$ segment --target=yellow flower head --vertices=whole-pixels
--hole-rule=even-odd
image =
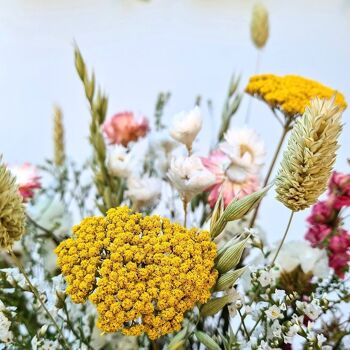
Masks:
[[[187,229],[180,225],[171,223],[168,219],[157,216],[143,216],[139,213],[132,213],[126,206],[108,210],[106,217],[89,217],[73,228],[74,237],[63,241],[56,249],[59,264],[68,284],[67,292],[75,303],[84,303],[89,296],[90,301],[96,305],[99,317],[96,325],[105,332],[115,332],[120,330],[126,335],[139,335],[146,332],[151,340],[180,329],[186,311],[192,309],[196,303],[205,303],[211,296],[210,290],[215,283],[218,274],[214,267],[214,260],[216,256],[216,245],[211,240],[209,232],[196,229]]]
[[[331,88],[325,86],[315,81],[294,75],[278,76],[271,74],[260,74],[251,77],[245,91],[251,95],[259,98],[266,102],[271,108],[281,110],[286,117],[294,117],[302,115],[312,99],[317,97],[323,99],[329,99],[335,95],[335,102],[341,109],[345,109],[347,106],[344,96],[339,92]]]

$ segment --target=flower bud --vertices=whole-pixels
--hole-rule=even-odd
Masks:
[[[215,291],[222,291],[227,289],[231,287],[236,281],[242,275],[246,269],[246,267],[244,267],[237,270],[233,270],[226,273],[219,277],[215,287]]]
[[[183,350],[186,348],[185,346],[187,339],[187,328],[184,328],[184,329],[177,333],[174,337],[170,342],[168,346],[168,350]]]
[[[247,214],[248,214],[253,207],[260,202],[267,192],[271,186],[267,186],[260,190],[244,197],[244,198],[238,200],[234,199],[226,208],[224,212],[216,223],[211,231],[211,236],[214,238],[220,234],[223,230],[228,222],[240,219]]]
[[[185,145],[190,152],[192,148],[192,144],[202,127],[202,119],[200,109],[197,105],[194,109],[187,113],[186,112],[182,112],[174,116],[173,124],[170,130],[170,135],[177,141]]]
[[[216,264],[216,267],[220,273],[224,273],[227,272],[235,267],[239,262],[241,258],[249,237],[246,238],[246,239],[240,242],[233,245],[229,248],[226,251],[218,260]]]
[[[205,333],[200,331],[196,331],[195,333],[196,337],[200,343],[201,342],[208,350],[219,350],[221,349],[219,345],[209,336]]]
[[[230,296],[226,295],[224,295],[224,296],[211,299],[205,304],[201,307],[200,312],[203,317],[210,316],[214,315],[215,314],[221,310],[224,306],[230,302]]]

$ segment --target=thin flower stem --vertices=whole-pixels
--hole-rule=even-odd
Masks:
[[[187,223],[188,207],[188,202],[184,199],[183,200],[184,219],[184,223],[183,226],[186,227],[187,227]]]
[[[250,339],[249,333],[248,331],[245,324],[243,315],[242,314],[240,310],[238,308],[237,310],[239,314],[241,319],[241,323],[243,326],[245,332],[247,336],[248,342]]]
[[[263,317],[263,316],[262,314],[256,322],[249,334],[249,336],[248,334],[249,340],[251,336],[262,319]]]
[[[50,236],[54,236],[53,232],[51,230],[47,229],[39,224],[32,218],[26,213],[26,216],[29,222],[35,226],[37,228],[43,231]]]
[[[35,227],[40,230],[44,232],[44,235],[37,235],[38,238],[42,238],[47,237],[53,240],[53,242],[57,245],[60,243],[58,239],[55,237],[54,232],[47,229],[39,224],[32,218],[26,213],[26,216],[29,222]]]
[[[17,257],[14,253],[12,249],[10,249],[9,252],[13,260],[20,271],[23,275],[30,289],[45,311],[47,315],[57,330],[60,336],[63,343],[64,348],[67,350],[71,350],[71,348],[64,336],[61,329],[51,314],[42,300],[37,289],[36,288],[31,282],[24,268],[21,263]]]
[[[256,62],[255,67],[255,75],[259,73],[260,68],[261,56],[260,50],[257,50]],[[251,110],[251,107],[253,98],[250,98],[248,101],[247,113],[246,114],[244,123],[246,124],[250,123],[249,122]]]
[[[262,187],[265,187],[268,183],[270,179],[271,175],[280,152],[285,139],[290,129],[290,123],[292,122],[288,119],[284,126],[283,131],[276,149],[271,163],[267,173],[264,180]],[[251,220],[249,224],[250,228],[254,227],[256,219],[258,215],[259,209],[262,201],[260,201],[260,202],[257,206],[254,212]]]
[[[151,344],[152,350],[159,350],[160,349],[158,343],[156,341],[152,340],[151,339]]]
[[[287,226],[285,232],[281,241],[279,245],[275,255],[270,265],[269,269],[271,269],[271,268],[274,264],[284,243],[290,228],[292,220],[294,215],[294,211],[291,211]]]
[[[187,145],[188,156],[190,157],[192,154],[192,145],[188,146]]]

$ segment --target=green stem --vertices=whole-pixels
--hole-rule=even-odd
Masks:
[[[151,346],[152,350],[158,350],[160,349],[159,345],[156,341],[152,340],[151,341]]]
[[[262,187],[265,187],[268,183],[270,179],[271,175],[280,152],[282,148],[282,146],[290,128],[290,120],[289,120],[285,123],[283,131],[276,149],[271,163],[267,173],[264,180]],[[254,227],[255,222],[258,215],[259,209],[262,201],[260,201],[256,208],[254,212],[251,220],[249,224],[250,228]]]
[[[274,264],[284,243],[290,228],[292,220],[294,215],[294,211],[291,211],[287,226],[285,232],[281,241],[279,245],[275,255],[270,265],[270,269]]]
[[[247,337],[248,341],[250,340],[250,336],[245,324],[243,315],[242,314],[240,310],[238,308],[238,312],[240,316],[241,320],[241,324],[242,324]]]
[[[187,226],[187,222],[188,208],[188,202],[184,199],[183,200],[184,219],[184,223],[183,226],[185,227]]]
[[[250,123],[249,122],[251,110],[251,107],[253,98],[250,98],[248,101],[247,113],[246,114],[244,123],[246,124]],[[261,57],[260,50],[257,50],[256,62],[255,67],[255,75],[258,74],[260,66],[260,59]]]
[[[250,332],[248,336],[250,338],[256,328],[262,319],[263,317],[262,314],[256,322],[254,326]]]
[[[63,343],[64,348],[68,350],[71,350],[71,348],[64,336],[61,329],[51,314],[42,300],[37,289],[36,288],[31,282],[21,263],[17,257],[12,250],[10,248],[9,252],[12,258],[20,271],[23,275],[30,289],[45,311],[47,315],[57,330],[60,336]]]

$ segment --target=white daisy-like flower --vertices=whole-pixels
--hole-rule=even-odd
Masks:
[[[269,319],[274,320],[281,318],[283,318],[283,315],[280,309],[277,305],[271,305],[266,311],[265,309],[265,313]]]
[[[0,341],[4,343],[9,343],[12,341],[13,337],[13,335],[11,331],[10,330],[11,323],[8,319],[4,314],[3,312],[0,312]]]
[[[220,144],[220,150],[229,157],[231,161],[230,168],[227,172],[231,178],[233,177],[238,181],[242,181],[246,178],[247,174],[255,175],[260,169],[264,163],[265,157],[265,147],[263,142],[256,132],[252,129],[246,128],[231,128],[226,133],[224,137],[225,141]]]
[[[284,335],[284,342],[287,344],[292,344],[294,336],[297,335],[300,330],[300,326],[297,324],[293,324]]]
[[[132,168],[131,163],[131,156],[127,148],[121,145],[114,145],[109,151],[107,159],[107,166],[110,174],[123,178],[128,178],[131,173]]]
[[[200,158],[196,156],[191,156],[189,157],[181,157],[173,158],[171,162],[169,170],[167,174],[169,179],[174,187],[176,188],[184,200],[188,202],[196,195],[200,193],[212,185],[215,181],[215,177],[203,164]]]
[[[158,178],[150,177],[146,177],[140,178],[132,177],[127,180],[127,190],[125,193],[126,196],[130,198],[133,204],[134,209],[138,210],[145,207],[151,207],[155,206],[159,202],[161,195],[161,182]]]
[[[307,303],[305,306],[304,311],[306,316],[308,317],[313,321],[315,321],[322,313],[322,309],[318,302],[315,300],[314,299],[311,303]]]
[[[281,303],[284,299],[286,295],[286,294],[285,290],[277,289],[276,289],[272,295],[273,300],[277,302],[280,302]]]
[[[305,241],[291,241],[283,245],[278,256],[276,260],[276,265],[283,271],[290,272],[299,266],[300,266],[304,273],[312,272],[313,275],[320,278],[328,277],[330,270],[326,250],[311,247],[309,243]],[[272,257],[276,254],[273,253],[269,255]]]
[[[261,286],[265,288],[265,287],[269,286],[273,283],[274,279],[272,274],[270,271],[262,270],[258,273],[260,273],[258,280]]]

